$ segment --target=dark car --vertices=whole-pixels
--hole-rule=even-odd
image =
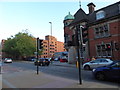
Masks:
[[[116,79],[120,81],[120,59],[119,61],[115,61],[111,64],[107,66],[99,67],[92,70],[94,77],[99,80],[108,80],[106,79],[111,80]]]
[[[37,58],[33,57],[30,57],[26,58],[26,61],[33,61]]]
[[[34,61],[34,65],[45,66],[49,66],[50,63],[49,59],[44,58],[40,58],[40,59]]]

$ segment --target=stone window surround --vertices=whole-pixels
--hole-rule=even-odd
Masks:
[[[100,38],[109,37],[110,35],[109,28],[109,24],[105,23],[104,24],[100,24],[95,26],[94,29],[94,34],[95,38]],[[97,30],[98,30],[98,31],[97,32]]]
[[[100,43],[102,44],[96,44],[96,49],[97,57],[112,57],[112,49],[109,51],[106,50],[107,44],[109,44],[111,47],[111,43]],[[98,46],[100,46],[99,50],[98,47]],[[105,46],[104,48],[102,47]],[[98,53],[98,51],[99,51],[99,52]],[[103,55],[104,54],[106,55]]]

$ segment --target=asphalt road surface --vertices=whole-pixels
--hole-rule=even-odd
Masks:
[[[54,64],[58,62],[53,62],[55,63],[48,65],[50,66],[39,66],[39,72],[45,72],[43,73],[49,74],[55,76],[66,78],[75,80],[79,80],[79,77],[78,68],[74,67],[70,67],[63,65],[65,66],[59,65]],[[11,63],[3,63],[2,70],[3,76],[4,78],[4,74],[14,73],[15,72],[19,72],[33,70],[34,70],[36,74],[37,70],[37,68],[34,64],[33,62],[15,62]],[[94,82],[97,83],[97,82],[101,83],[105,83],[106,85],[106,83],[112,85],[118,85],[118,83],[114,81],[110,82],[112,81],[99,81],[93,78],[95,77],[92,76],[92,72],[90,71],[86,71],[82,70],[82,77],[81,75],[82,80],[90,82]]]

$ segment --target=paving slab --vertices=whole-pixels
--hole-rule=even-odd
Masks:
[[[62,78],[54,76],[45,74],[41,72],[40,71],[38,76],[35,71],[23,71],[21,72],[15,72],[13,75],[12,73],[8,75],[4,74],[3,79],[3,83],[8,85],[8,87],[15,88],[56,88],[54,87],[58,88],[62,88],[66,86],[74,83],[73,80],[66,79],[61,77]]]

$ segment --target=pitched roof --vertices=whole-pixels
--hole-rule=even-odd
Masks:
[[[118,2],[108,6],[95,11],[92,13],[88,15],[89,23],[92,23],[98,21],[97,19],[96,21],[96,13],[100,11],[104,11],[105,13],[105,18],[102,19],[106,19],[117,15],[120,15],[120,13],[119,6],[118,6],[120,3],[120,1]]]
[[[81,8],[76,12],[74,16],[75,18],[71,23],[70,25],[73,25],[79,22],[88,21],[88,23],[94,23],[98,21],[100,21],[96,19],[96,13],[100,11],[104,11],[105,13],[105,18],[100,19],[100,20],[105,19],[107,19],[115,16],[120,15],[120,9],[118,8],[120,8],[119,4],[120,6],[120,1],[115,3],[100,9],[95,11],[94,12],[90,14],[86,14]]]
[[[85,20],[88,20],[87,14],[80,8],[75,14],[74,17],[76,18],[72,21],[71,25],[72,24]]]

